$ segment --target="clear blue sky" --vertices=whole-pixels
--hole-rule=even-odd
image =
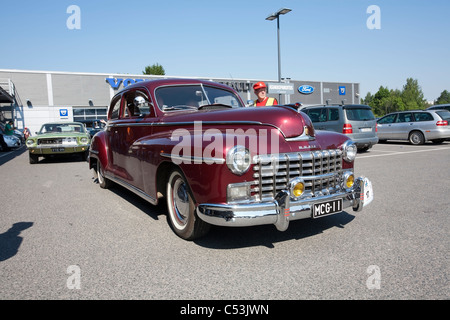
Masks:
[[[149,0],[145,1],[87,0],[19,0],[11,1],[1,0],[0,17],[2,44],[0,48],[0,69],[7,69],[140,74],[145,66],[158,63],[164,67],[168,76],[224,77],[277,80],[276,21],[265,21],[268,15],[283,7],[290,7],[293,11],[281,17],[281,42],[282,76],[298,80],[360,82],[362,98],[369,90],[373,95],[381,85],[400,90],[408,77],[418,79],[427,100],[435,100],[443,90],[450,90],[450,18],[450,1],[446,0],[257,0]],[[365,24],[370,15],[366,11],[371,4],[380,7],[381,30],[369,30]],[[65,22],[72,15],[66,12],[70,5],[80,6],[81,30],[69,30]]]

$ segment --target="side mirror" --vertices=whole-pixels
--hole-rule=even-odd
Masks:
[[[139,117],[144,117],[150,114],[150,109],[152,106],[152,105],[148,103],[148,101],[141,96],[137,96],[134,100],[133,102],[135,107],[135,112],[138,111],[139,113]]]
[[[139,108],[140,112],[139,117],[145,117],[149,115],[150,114],[150,110],[152,107],[152,105],[150,104],[146,104],[146,105]]]

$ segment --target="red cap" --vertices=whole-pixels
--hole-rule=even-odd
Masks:
[[[267,88],[267,87],[264,82],[257,82],[253,87],[254,90],[257,90],[263,88]]]

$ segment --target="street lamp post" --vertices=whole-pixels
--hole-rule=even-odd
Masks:
[[[293,10],[287,8],[283,8],[272,14],[267,17],[266,20],[271,21],[277,19],[277,33],[278,53],[278,82],[281,83],[281,63],[280,44],[280,28],[279,19],[280,15],[283,15],[288,13]]]

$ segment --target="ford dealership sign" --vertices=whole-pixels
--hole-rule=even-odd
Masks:
[[[299,93],[304,94],[312,94],[314,91],[314,87],[313,87],[309,85],[303,85],[298,88]]]

